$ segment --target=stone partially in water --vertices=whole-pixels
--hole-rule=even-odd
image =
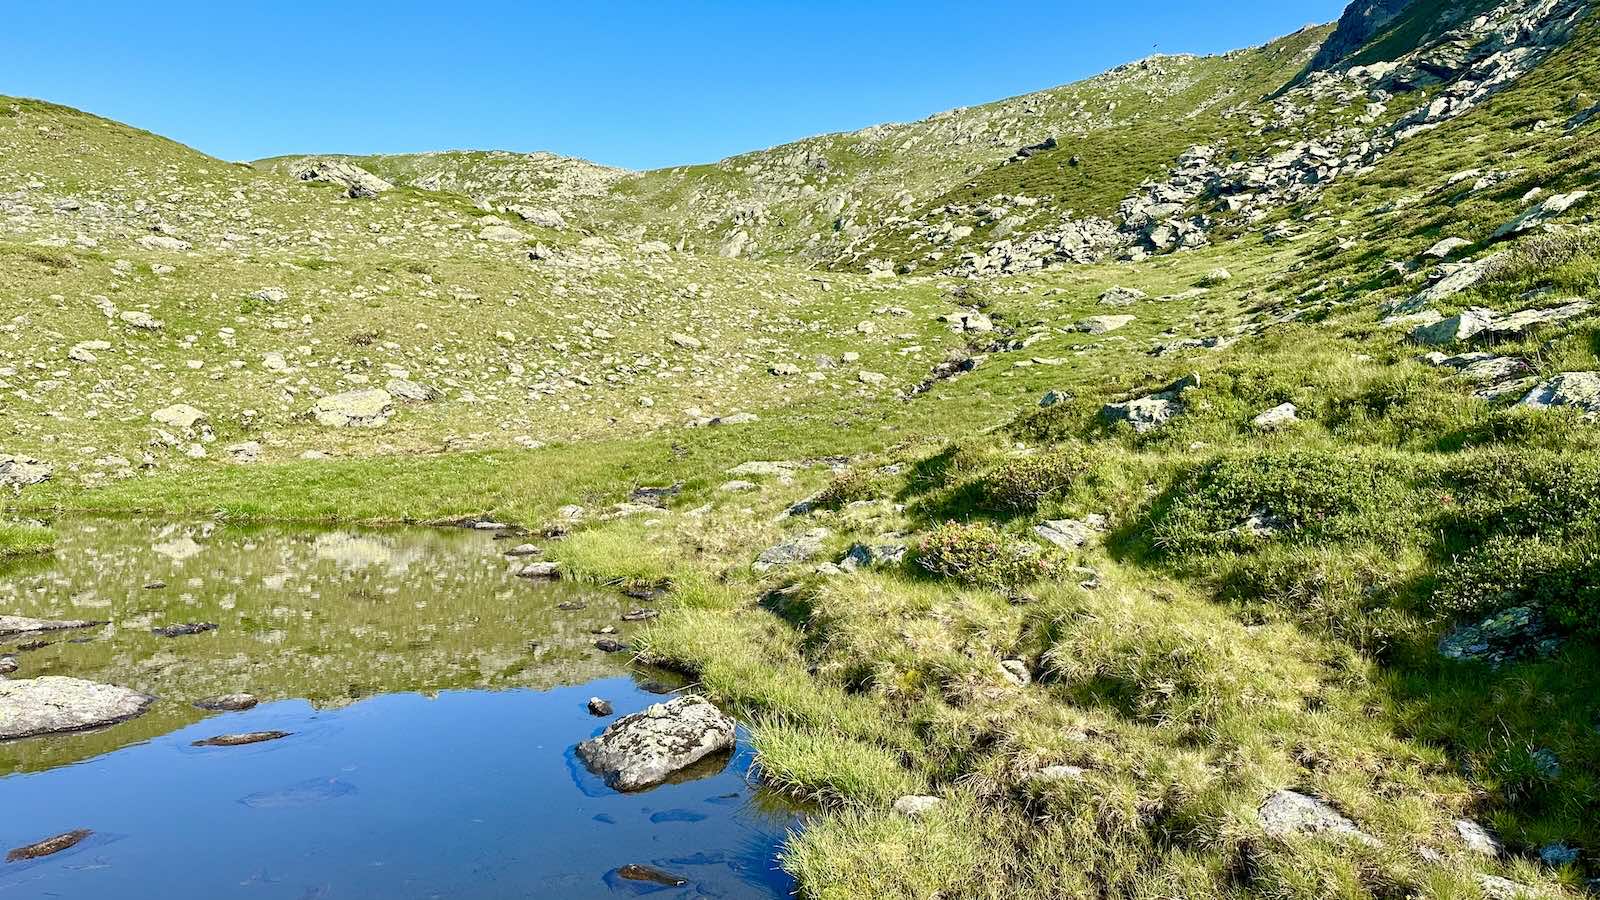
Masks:
[[[151,629],[151,633],[160,637],[171,638],[196,635],[216,630],[219,626],[214,623],[184,623],[159,627]]]
[[[735,722],[710,702],[696,695],[684,695],[617,720],[598,737],[577,745],[577,754],[589,768],[616,790],[635,791],[661,784],[673,774],[715,753],[731,749],[735,742]]]
[[[680,887],[689,884],[686,879],[647,865],[631,864],[623,866],[616,870],[616,876],[626,880],[654,884],[669,887]]]
[[[628,645],[610,638],[601,638],[594,643],[595,648],[606,653],[615,653],[624,652],[629,649]]]
[[[86,829],[79,829],[51,837],[41,841],[9,851],[5,862],[10,863],[36,859],[62,852],[75,846],[91,835],[93,831]]]
[[[101,621],[77,620],[49,620],[7,615],[0,615],[0,638],[7,638],[22,635],[97,627],[107,623]]]
[[[590,713],[595,716],[604,717],[612,715],[614,711],[613,705],[609,701],[596,697],[588,699],[587,708]]]
[[[191,746],[200,747],[235,747],[277,740],[290,736],[292,732],[274,731],[253,732],[221,735],[206,739],[193,741]]]
[[[119,723],[143,714],[155,698],[126,688],[62,676],[44,676],[32,679],[0,682],[0,741],[83,730]]]
[[[248,693],[236,693],[197,700],[192,704],[197,708],[209,711],[241,711],[251,709],[259,703],[258,698]]]

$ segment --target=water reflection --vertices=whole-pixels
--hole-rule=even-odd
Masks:
[[[439,529],[358,530],[219,525],[211,522],[154,525],[131,520],[61,522],[56,556],[0,572],[0,614],[110,621],[99,629],[46,636],[42,646],[20,652],[18,678],[60,674],[119,684],[162,698],[147,717],[106,732],[0,746],[0,771],[28,770],[59,764],[172,730],[203,715],[189,706],[196,699],[239,691],[270,699],[305,698],[324,708],[379,693],[460,688],[546,687],[583,682],[617,672],[618,661],[594,649],[594,632],[611,625],[625,634],[633,627],[619,621],[631,602],[613,592],[516,578],[502,552],[511,545],[479,532]],[[150,629],[185,623],[216,623],[214,632],[174,638],[156,637]],[[38,641],[0,642],[0,654]]]

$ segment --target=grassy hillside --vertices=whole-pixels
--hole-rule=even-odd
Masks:
[[[139,132],[43,103],[0,101],[0,365],[0,450],[53,463],[52,480],[16,491],[5,512],[47,517],[63,509],[373,523],[490,517],[551,535],[546,552],[569,578],[668,590],[663,613],[633,649],[642,661],[679,669],[753,726],[761,778],[820,807],[783,857],[808,897],[1560,897],[1592,892],[1600,843],[1600,224],[1600,114],[1600,21],[1592,16],[1526,76],[1353,162],[1278,203],[1228,211],[1229,194],[1200,191],[1181,214],[1208,220],[1204,245],[1172,254],[1118,253],[996,277],[854,271],[867,258],[926,262],[924,231],[947,208],[1006,202],[1045,219],[1114,214],[1123,197],[1163,181],[1189,144],[1223,146],[1228,166],[1408,129],[1411,110],[1449,101],[1450,84],[1375,101],[1384,89],[1335,72],[1291,85],[1330,30],[1313,29],[1227,57],[1147,60],[1082,84],[903,125],[827,136],[706,166],[632,174],[541,156],[459,153],[354,160],[398,186],[368,200],[289,177],[290,161],[232,167]],[[378,428],[333,428],[310,414],[326,394],[392,386],[393,412]],[[1361,59],[1431,50],[1442,12],[1419,1]],[[992,220],[941,250],[950,260],[995,242]],[[484,208],[525,205],[561,213],[550,227]],[[1055,135],[1059,146],[1011,163],[1014,150]],[[174,426],[172,404],[192,405],[204,418]],[[677,487],[659,508],[635,488]],[[741,230],[750,240],[733,259],[721,252]]]

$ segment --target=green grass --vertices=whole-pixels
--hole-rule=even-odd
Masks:
[[[9,522],[0,520],[0,560],[46,552],[54,547],[54,534],[48,527],[26,523]]]

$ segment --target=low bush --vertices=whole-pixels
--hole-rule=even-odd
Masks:
[[[963,583],[999,588],[1013,587],[1038,579],[1048,572],[1049,566],[1036,547],[1013,537],[986,523],[965,524],[950,522],[935,529],[923,538],[916,550],[916,564],[931,574]]]
[[[1075,446],[1013,459],[984,475],[981,480],[981,505],[985,510],[1000,513],[1025,513],[1035,511],[1041,502],[1068,489],[1093,463],[1083,448]]]

